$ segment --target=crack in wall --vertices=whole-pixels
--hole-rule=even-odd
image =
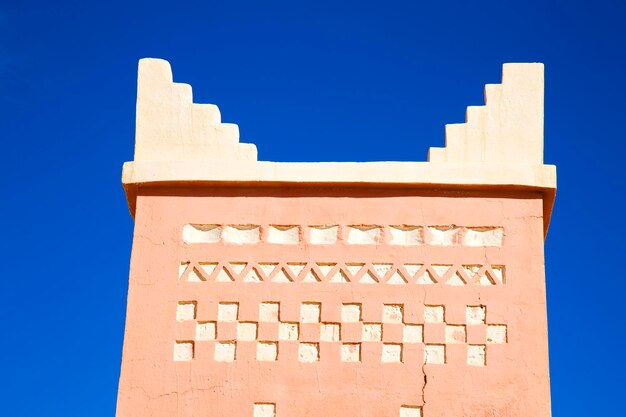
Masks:
[[[421,393],[422,399],[422,407],[425,408],[426,404],[426,400],[425,395],[426,387],[428,382],[428,378],[425,369],[425,365],[427,364],[423,363],[421,369],[422,367],[423,380],[424,378],[424,383],[422,387],[422,395]],[[425,355],[427,355],[426,352]]]
[[[425,394],[428,381],[428,376],[427,376],[425,367],[427,362],[427,357],[428,353],[425,349],[424,352],[424,359],[421,368],[423,376],[424,382],[421,392],[422,402],[422,414],[426,406],[426,399]],[[427,294],[425,290],[423,294],[424,294],[422,302],[423,305],[426,305],[426,302]]]

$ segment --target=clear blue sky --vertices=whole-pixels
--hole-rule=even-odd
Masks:
[[[553,416],[620,416],[626,353],[624,293],[626,289],[624,207],[625,200],[624,173],[626,100],[626,9],[622,1],[497,1],[271,2],[204,1],[193,4],[155,2],[75,1],[35,2],[3,0],[0,5],[0,127],[2,176],[1,302],[2,416],[113,416],[122,344],[132,226],[120,180],[122,162],[132,159],[133,151],[137,60],[142,57],[162,57],[172,62],[175,80],[192,84],[196,101],[219,104],[224,121],[239,123],[243,141],[257,143],[260,159],[282,161],[425,160],[428,146],[443,146],[445,123],[463,122],[466,105],[483,105],[483,84],[500,82],[502,62],[543,61],[546,66],[545,161],[558,166],[558,194],[546,245]]]

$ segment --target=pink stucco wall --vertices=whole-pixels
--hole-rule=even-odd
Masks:
[[[156,188],[141,190],[137,199],[122,368],[117,409],[117,417],[164,416],[253,417],[255,403],[274,404],[276,417],[301,416],[365,417],[394,416],[416,412],[426,417],[495,416],[550,416],[543,241],[543,196],[529,192],[510,193],[348,188],[324,189],[304,186],[291,188]],[[184,243],[182,230],[186,224],[214,224],[222,231],[228,225],[259,225],[259,243],[233,244],[220,239],[213,243]],[[464,236],[468,230],[489,227],[504,230],[501,246],[469,246]],[[391,244],[390,226],[415,225],[424,243],[410,246]],[[338,225],[338,242],[319,246],[309,243],[309,225]],[[347,236],[352,225],[380,226],[376,244],[348,244]],[[298,244],[280,244],[267,242],[270,225],[298,226]],[[343,271],[349,282],[299,282],[310,268],[320,277],[319,264],[331,264],[331,274]],[[278,263],[278,270],[291,264],[304,264],[302,274],[285,274],[292,282],[272,282],[278,273],[266,275],[259,263]],[[320,303],[320,323],[301,323],[301,303]],[[447,245],[432,239],[429,227],[452,226],[458,232]],[[216,343],[234,342],[236,356],[229,362],[216,361]],[[258,342],[274,342],[278,353],[275,361],[257,360]],[[277,321],[261,321],[258,307],[265,302],[280,303]],[[300,343],[318,344],[319,359],[303,363],[299,357]],[[218,318],[219,302],[238,303],[236,322]],[[299,323],[298,340],[280,340],[279,323]],[[337,323],[341,329],[337,341],[320,341],[320,326]],[[356,322],[346,322],[341,313],[343,304],[360,304],[361,316]],[[363,341],[363,324],[381,324],[381,341]],[[344,343],[361,344],[356,362],[342,361],[341,350]],[[445,363],[424,363],[424,350],[445,348]],[[485,362],[468,364],[469,346],[485,347]],[[485,319],[474,324],[466,322],[468,307],[484,307]],[[424,320],[425,308],[444,306],[443,322]],[[401,349],[400,362],[383,362],[385,344]],[[384,305],[401,306],[402,315],[392,323],[384,319]],[[230,263],[256,273],[263,282],[245,282]],[[405,328],[421,325],[421,342],[405,342]],[[243,322],[257,326],[253,338],[237,336],[237,325]],[[216,334],[199,338],[196,326],[206,322],[215,324]],[[378,283],[361,283],[361,278],[382,263],[382,276],[371,273]],[[417,276],[428,270],[438,283],[416,283]],[[233,282],[215,282],[218,271],[224,265]],[[468,271],[488,271],[488,281],[473,280]],[[397,273],[408,282],[394,285],[385,282]],[[217,263],[214,274],[202,269],[200,263]],[[451,265],[444,277],[437,275],[438,265]],[[446,326],[462,332],[446,339]],[[487,340],[497,324],[498,340]],[[190,274],[196,274],[201,282],[190,282]],[[177,343],[182,344],[182,352],[175,352]],[[503,271],[501,281],[493,271]],[[462,281],[452,277],[457,270]]]

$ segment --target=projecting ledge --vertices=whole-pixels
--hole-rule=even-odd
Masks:
[[[155,161],[135,161],[124,163],[122,178],[130,210],[133,215],[138,188],[159,186],[174,187],[232,185],[276,186],[299,185],[357,186],[361,185],[426,189],[483,190],[535,191],[542,194],[544,202],[544,227],[547,232],[556,189],[556,167],[552,165],[507,165],[458,163],[412,162],[322,162],[314,163],[244,162]]]
[[[326,162],[304,163],[266,162],[259,161],[235,163],[231,162],[165,161],[135,161],[124,163],[122,179],[125,186],[155,183],[187,183],[191,182],[212,183],[220,182],[257,183],[297,183],[397,184],[431,186],[453,185],[478,187],[505,186],[542,189],[556,189],[556,168],[552,165],[500,165],[490,164],[415,162]]]

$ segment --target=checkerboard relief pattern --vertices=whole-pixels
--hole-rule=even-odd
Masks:
[[[345,303],[334,306],[313,301],[301,303],[299,321],[285,321],[281,317],[279,300],[259,303],[259,321],[239,321],[239,302],[220,302],[211,317],[197,317],[197,301],[180,301],[177,306],[176,322],[189,328],[189,340],[177,340],[174,346],[174,361],[193,361],[195,351],[201,349],[212,350],[214,360],[220,362],[231,362],[242,358],[238,348],[243,344],[255,344],[255,360],[271,362],[281,360],[281,349],[286,348],[297,349],[297,360],[301,362],[318,362],[323,353],[320,344],[340,344],[339,359],[344,362],[361,362],[363,355],[377,356],[380,364],[405,362],[409,361],[405,354],[408,350],[414,351],[411,359],[415,361],[415,351],[421,351],[420,363],[442,365],[447,363],[446,348],[451,345],[463,345],[466,349],[466,364],[473,366],[486,366],[488,349],[507,342],[507,325],[502,323],[487,323],[486,305],[465,306],[465,323],[447,323],[444,305],[423,305],[423,322],[417,323],[406,319],[403,304],[382,304],[382,319],[378,322],[365,322],[362,318],[362,303]],[[341,320],[334,323],[321,321],[321,308],[339,308]]]

